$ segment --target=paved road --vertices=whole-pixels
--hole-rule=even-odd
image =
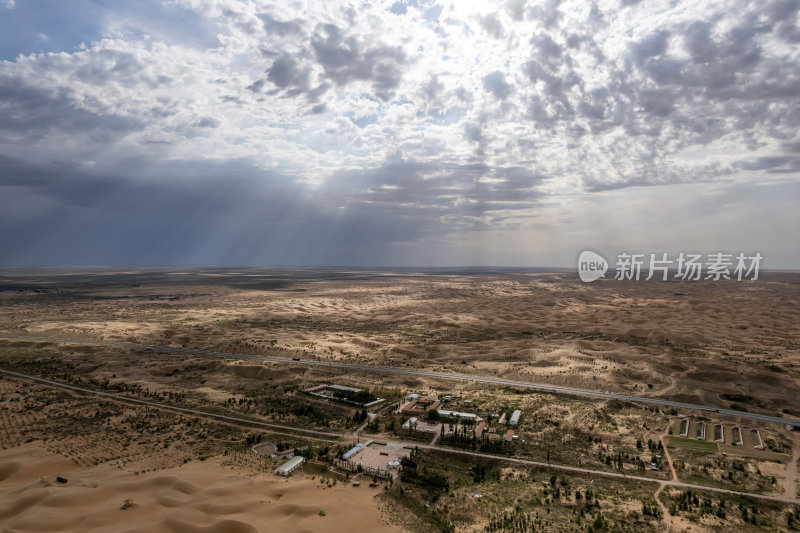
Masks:
[[[389,374],[401,374],[509,386],[563,394],[645,403],[661,406],[718,413],[725,415],[786,425],[788,424],[800,429],[800,421],[786,418],[719,408],[713,406],[694,404],[650,397],[613,393],[553,385],[543,384],[489,377],[458,374],[412,369],[354,364],[330,361],[323,361],[219,352],[196,349],[83,340],[43,337],[34,337],[0,334],[0,339],[23,341],[94,345],[139,350],[174,352],[195,355],[264,361],[279,363],[329,367]]]
[[[508,457],[443,447],[411,443],[403,443],[407,446],[417,446],[421,449],[429,449],[449,453],[483,458],[491,460],[498,460],[526,465],[548,468],[584,474],[621,478],[651,483],[659,483],[680,488],[694,489],[769,500],[793,504],[800,504],[800,499],[774,495],[765,495],[732,490],[703,485],[671,480],[662,480],[617,472],[593,470],[585,468],[554,464],[512,457]]]
[[[519,458],[482,453],[441,446],[400,441],[388,443],[409,448],[415,447],[453,454],[552,469],[576,473],[628,479],[650,483],[659,483],[680,488],[687,488],[768,500],[800,505],[800,499],[743,492],[671,480],[667,481],[617,472],[594,470],[586,468],[542,462]],[[262,427],[272,430],[281,430],[296,433],[306,433],[330,440],[336,440],[349,437],[353,435],[330,433],[256,421],[192,409],[177,407],[106,392],[83,388],[0,368],[1,373],[84,394],[96,395],[113,400],[144,405],[156,408],[188,414],[206,418],[218,419],[230,423],[241,424],[253,427]]]
[[[242,425],[247,425],[253,427],[262,427],[272,431],[281,430],[296,434],[311,435],[315,437],[339,439],[345,435],[274,424],[192,409],[173,406],[111,393],[79,387],[0,368],[0,373],[38,382],[47,385],[70,390],[83,394],[90,394],[115,400],[158,408],[207,418],[211,418]]]

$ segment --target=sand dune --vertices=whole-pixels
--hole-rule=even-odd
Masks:
[[[343,485],[322,488],[318,480],[299,475],[288,480],[265,474],[252,475],[234,468],[222,466],[219,460],[211,459],[149,474],[135,475],[106,465],[85,469],[60,456],[50,454],[38,442],[0,451],[0,531],[24,533],[55,532],[75,532],[224,533],[284,532],[288,531],[329,532],[398,532],[403,530],[382,524],[380,513],[373,500],[378,490]],[[133,499],[133,505],[126,510],[121,508],[125,499]],[[56,481],[58,476],[66,478],[67,484]],[[323,508],[326,516],[318,514]]]

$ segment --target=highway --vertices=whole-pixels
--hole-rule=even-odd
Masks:
[[[277,363],[328,367],[388,374],[400,374],[517,387],[545,392],[643,403],[660,406],[700,411],[713,412],[725,415],[792,426],[800,429],[800,420],[720,408],[714,406],[694,404],[644,396],[614,393],[569,387],[512,380],[490,377],[381,366],[354,364],[339,362],[240,354],[165,346],[159,346],[44,337],[34,337],[0,334],[0,339],[31,342],[42,342],[93,345],[138,350],[172,352],[211,357],[221,357],[235,359],[245,359]]]
[[[800,505],[800,499],[782,496],[751,493],[672,480],[658,479],[612,471],[604,471],[572,466],[536,461],[513,457],[496,455],[434,445],[409,442],[393,442],[388,443],[409,448],[415,447],[469,457],[473,457],[582,474],[619,478],[651,483],[657,483],[686,489],[701,490]],[[256,421],[242,418],[164,404],[101,391],[92,390],[0,368],[0,374],[4,374],[81,394],[100,396],[111,400],[142,405],[159,409],[206,418],[214,419],[229,423],[251,427],[262,427],[273,432],[310,434],[322,439],[335,440],[353,438],[352,434],[330,433]]]

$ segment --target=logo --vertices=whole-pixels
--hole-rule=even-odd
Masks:
[[[617,255],[614,271],[614,279],[639,281],[643,276],[643,270],[647,275],[644,281],[649,281],[658,274],[663,281],[667,281],[671,278],[686,281],[710,280],[714,281],[727,280],[746,281],[758,281],[761,263],[764,258],[758,251],[752,256],[740,251],[738,254],[719,252],[707,254],[703,262],[703,254],[686,253],[682,252],[673,260],[667,252],[659,254],[653,253],[647,254],[622,252]],[[588,283],[604,277],[609,268],[609,263],[597,253],[587,250],[580,253],[578,261],[578,272],[581,280]]]
[[[584,282],[591,282],[604,277],[608,269],[608,263],[600,254],[587,250],[581,253],[578,260],[578,271],[580,279]]]

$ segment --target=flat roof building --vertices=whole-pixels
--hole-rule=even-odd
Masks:
[[[514,410],[509,421],[509,425],[514,426],[518,425],[521,414],[521,410]]]
[[[427,412],[438,408],[441,403],[438,399],[432,398],[419,398],[419,395],[413,394],[409,394],[407,398],[408,400],[397,409],[396,412],[411,415],[423,415]]]
[[[288,477],[290,475],[301,466],[305,462],[305,458],[301,456],[295,456],[286,462],[275,469],[275,474],[286,476]]]
[[[472,413],[444,410],[439,409],[438,412],[441,417],[466,420],[477,421],[480,419],[476,414]]]

